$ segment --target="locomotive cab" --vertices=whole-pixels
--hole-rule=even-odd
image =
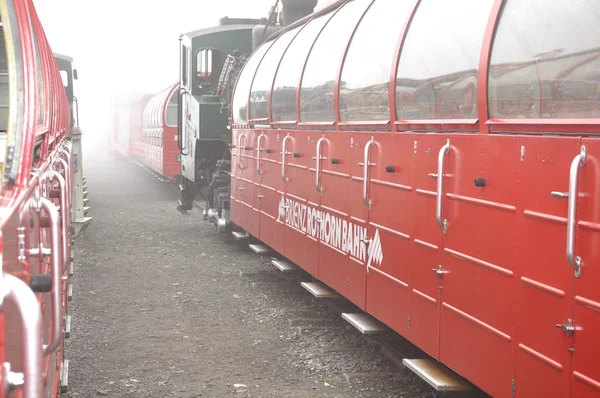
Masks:
[[[228,173],[230,166],[230,152],[228,135],[229,113],[229,97],[218,89],[221,76],[230,54],[244,54],[249,55],[252,51],[252,30],[263,21],[255,19],[239,19],[221,18],[219,26],[195,31],[180,35],[180,87],[177,93],[178,105],[178,144],[180,155],[182,180],[180,184],[182,198],[179,202],[178,210],[184,213],[192,208],[192,202],[199,191],[209,189],[210,181],[215,180],[213,173]],[[211,208],[214,202],[214,195],[207,192],[202,192]]]

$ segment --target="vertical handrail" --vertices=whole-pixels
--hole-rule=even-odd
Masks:
[[[440,150],[438,155],[437,180],[436,205],[436,220],[438,224],[442,229],[444,234],[446,233],[447,229],[447,220],[442,219],[443,190],[444,172],[444,158],[446,154],[449,154],[450,148],[450,140],[448,139],[445,144]]]
[[[60,243],[59,238],[60,234],[59,219],[58,211],[55,205],[47,198],[41,197],[39,200],[39,207],[34,210],[44,209],[47,213],[50,219],[51,229],[51,249],[52,271],[52,292],[51,296],[52,306],[52,326],[49,344],[44,349],[44,355],[46,356],[53,352],[59,346],[61,339],[62,327],[61,307],[62,303],[61,298],[61,277],[63,268]]]
[[[315,156],[316,164],[315,170],[316,172],[316,176],[315,180],[316,188],[317,192],[321,193],[323,192],[323,188],[319,185],[320,180],[321,168],[321,162],[322,158],[321,155],[321,151],[322,145],[326,137],[322,137],[317,141],[316,146],[316,158]]]
[[[288,135],[282,139],[282,153],[281,151],[282,158],[282,165],[281,176],[283,181],[287,184],[288,180],[285,174],[285,157],[289,154],[287,151],[287,142],[290,138],[290,135]]]
[[[552,192],[552,196],[562,198],[568,195],[568,205],[566,247],[566,258],[569,265],[574,271],[576,277],[580,277],[582,261],[581,257],[575,255],[576,220],[577,210],[578,189],[579,171],[580,168],[585,166],[586,160],[587,150],[585,146],[581,146],[580,152],[573,160],[570,167],[569,180],[569,190],[567,195],[556,192]]]
[[[63,264],[65,268],[68,263],[68,229],[70,217],[69,218],[68,213],[70,208],[67,204],[68,197],[65,179],[64,179],[62,175],[58,173],[53,173],[53,178],[58,182],[60,190],[60,200],[61,212],[63,216],[62,241],[63,253]]]
[[[256,149],[257,155],[256,169],[258,174],[260,175],[264,174],[263,173],[260,167],[260,154],[262,150],[262,145],[261,147],[262,141],[262,140],[264,137],[264,133],[262,133],[258,136],[257,141],[257,145]]]
[[[243,138],[247,137],[245,133],[241,133],[238,137],[237,153],[238,161],[238,169],[243,170],[243,167],[241,161],[242,142],[242,138]]]
[[[21,326],[22,330],[21,334],[23,341],[21,345],[22,349],[22,365],[24,382],[23,387],[23,398],[38,398],[43,396],[43,374],[42,337],[42,320],[41,309],[36,296],[25,282],[14,276],[7,273],[3,273],[3,277],[0,287],[2,291],[2,301],[6,299],[10,300],[15,306],[21,319]]]
[[[363,202],[368,209],[371,210],[372,201],[368,197],[369,168],[375,165],[370,162],[370,150],[374,144],[374,138],[371,136],[371,140],[367,142],[364,148],[364,162],[357,164],[361,167],[363,167]]]

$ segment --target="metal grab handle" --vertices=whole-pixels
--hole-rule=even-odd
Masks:
[[[68,215],[70,207],[68,207],[67,202],[67,197],[69,196],[66,192],[66,184],[65,180],[61,174],[57,173],[53,173],[53,177],[58,181],[61,193],[60,196],[60,201],[61,211],[63,215],[62,237],[63,257],[63,264],[65,268],[68,263],[68,229],[69,223],[67,222],[70,218]]]
[[[442,218],[443,180],[444,180],[444,155],[449,154],[450,148],[450,140],[448,139],[445,144],[440,150],[438,156],[437,184],[436,203],[436,220],[438,224],[442,229],[444,234],[446,233],[447,229],[447,220],[443,219]],[[436,176],[431,174],[429,176],[431,177]]]
[[[258,174],[261,175],[263,174],[260,167],[260,153],[262,150],[261,144],[264,137],[264,133],[262,133],[258,136],[257,141],[257,146],[256,150],[257,154],[257,158],[256,169]]]
[[[65,185],[66,192],[71,192],[71,188],[72,186],[70,182],[68,177],[66,177],[69,173],[68,165],[66,161],[62,159],[59,160],[65,170]],[[66,204],[67,206],[65,210],[63,213],[66,219],[65,224],[68,228],[70,225],[70,215],[71,203],[70,196],[71,195],[67,194],[67,200]]]
[[[374,138],[372,137],[370,141],[365,145],[364,150],[364,163],[358,163],[359,166],[363,167],[363,202],[370,211],[372,202],[368,198],[368,186],[369,168],[375,164],[370,163],[369,158],[370,150],[374,143]]]
[[[181,87],[178,90],[177,98],[178,100],[178,146],[181,155],[186,156],[190,153],[184,150],[186,150],[184,143],[183,131],[185,127],[183,124],[187,122],[187,118],[184,118],[183,115],[184,108],[183,107],[183,97],[186,95],[190,95],[188,91]]]
[[[322,158],[321,155],[321,151],[322,145],[325,139],[326,138],[322,137],[317,141],[316,146],[316,158],[315,156],[316,164],[316,179],[315,183],[316,185],[316,189],[319,193],[323,193],[323,188],[319,185],[321,170],[321,162]]]
[[[241,133],[238,137],[237,153],[238,161],[238,165],[237,165],[240,170],[244,170],[243,169],[241,162],[241,158],[242,142],[242,138],[246,137],[246,135],[245,133]]]
[[[41,309],[36,296],[25,282],[16,277],[7,273],[3,273],[2,280],[0,287],[3,293],[0,299],[0,304],[5,299],[10,300],[15,306],[21,320],[22,335],[23,340],[22,349],[22,365],[24,382],[23,387],[23,398],[37,398],[43,396],[43,374],[42,337],[42,320]]]
[[[62,303],[61,296],[61,276],[63,268],[60,244],[60,235],[59,216],[57,208],[49,199],[41,197],[39,202],[41,206],[49,215],[51,226],[51,249],[52,271],[52,293],[51,297],[52,305],[52,328],[49,345],[45,347],[44,352],[45,356],[53,352],[60,345],[62,329],[61,326],[62,321],[61,312],[61,307]]]
[[[569,264],[575,271],[575,276],[579,277],[580,275],[582,260],[579,256],[575,256],[576,215],[577,205],[579,168],[585,166],[586,162],[586,147],[582,145],[580,153],[573,160],[570,167],[569,181],[568,204],[567,229],[566,244],[566,257]]]
[[[281,176],[283,181],[287,184],[288,180],[285,175],[285,157],[288,153],[287,152],[287,142],[290,137],[288,134],[287,136],[283,138],[282,143],[282,153],[281,151],[282,159],[282,165]]]

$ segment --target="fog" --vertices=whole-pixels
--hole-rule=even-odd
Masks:
[[[155,93],[178,80],[178,38],[181,33],[216,25],[221,17],[266,18],[275,0],[221,0],[217,1],[191,0],[150,1],[144,0],[107,0],[101,1],[79,0],[34,0],[34,4],[53,52],[73,57],[80,78],[75,84],[75,94],[79,100],[79,111],[80,125],[83,131],[84,152],[88,153],[105,146],[110,126],[110,101],[116,96],[132,92]],[[336,1],[334,0],[320,0],[317,10]]]

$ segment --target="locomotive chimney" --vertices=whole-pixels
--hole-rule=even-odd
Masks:
[[[316,6],[319,0],[281,0],[283,7],[282,11],[283,15],[283,25],[284,27],[288,26],[301,19],[313,13]]]

